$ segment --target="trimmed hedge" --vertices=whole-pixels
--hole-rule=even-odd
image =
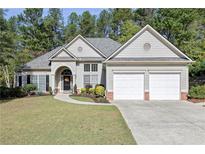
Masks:
[[[192,86],[189,92],[189,96],[192,98],[203,99],[205,98],[205,85],[201,85],[203,86]]]

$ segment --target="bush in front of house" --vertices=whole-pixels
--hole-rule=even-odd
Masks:
[[[96,86],[95,90],[95,94],[99,97],[104,97],[105,95],[105,88],[102,86]]]
[[[89,94],[94,95],[95,95],[95,88],[89,88]]]
[[[31,95],[33,91],[37,90],[37,86],[33,84],[27,84],[23,86],[23,90],[29,95]]]
[[[21,87],[10,88],[6,87],[0,87],[0,99],[15,98],[17,98],[26,96],[26,94],[22,89]]]
[[[189,91],[189,95],[191,98],[204,99],[205,97],[205,85],[200,85],[202,86],[199,85],[197,86],[192,86],[190,90]]]
[[[86,88],[81,88],[80,91],[81,94],[85,94],[86,92]]]

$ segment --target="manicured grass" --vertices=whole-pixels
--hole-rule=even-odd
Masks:
[[[80,96],[68,96],[71,97],[71,98],[79,101],[90,102],[94,102],[94,100],[92,98]]]
[[[10,100],[8,102],[0,103],[0,144],[136,144],[132,136],[130,131],[127,126],[118,109],[114,106],[104,106],[80,105],[67,103],[53,99],[53,97],[49,96],[42,96],[40,97],[30,97],[18,99]]]

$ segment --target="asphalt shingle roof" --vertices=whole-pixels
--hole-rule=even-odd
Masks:
[[[109,38],[86,38],[87,41],[91,43],[94,47],[100,50],[104,55],[108,57],[109,56],[117,49],[121,46],[121,44]],[[50,64],[49,57],[51,56],[59,50],[62,46],[59,46],[51,51],[46,53],[45,54],[38,57],[27,63],[23,66],[23,69],[50,69],[50,67],[49,62]],[[95,58],[93,59],[92,57],[90,58],[79,58],[79,60],[92,60],[92,61],[95,60]],[[99,59],[96,56],[96,60],[104,60],[104,58]]]

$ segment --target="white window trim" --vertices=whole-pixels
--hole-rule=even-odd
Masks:
[[[98,72],[99,68],[99,67],[98,63],[84,63],[83,68],[84,72],[87,73],[94,73]],[[96,64],[97,66],[97,71],[92,71],[92,64]],[[85,71],[85,64],[89,64],[90,68],[90,71]]]

